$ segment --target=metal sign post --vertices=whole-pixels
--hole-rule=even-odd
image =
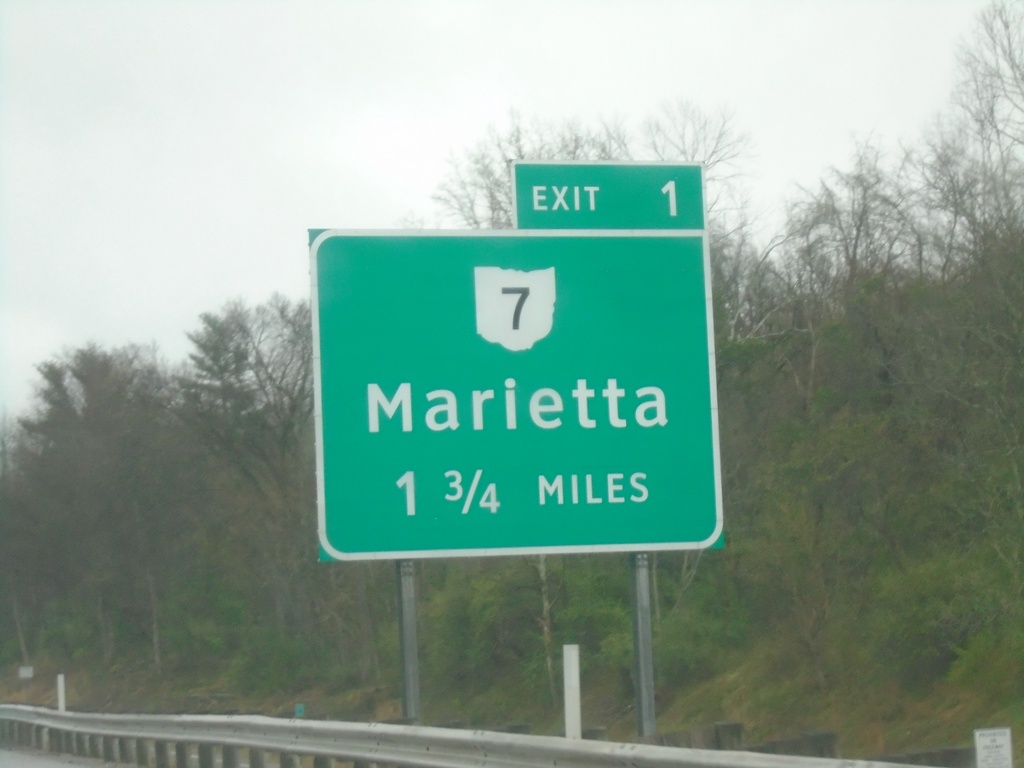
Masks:
[[[630,556],[631,576],[631,593],[633,613],[634,657],[634,676],[636,701],[637,727],[638,735],[642,737],[654,735],[656,728],[654,685],[653,640],[651,616],[651,603],[649,557],[648,553],[635,553]]]
[[[401,560],[396,562],[396,569],[399,587],[399,631],[402,677],[403,705],[403,718],[413,723],[418,723],[421,717],[418,658],[414,562],[410,560]]]

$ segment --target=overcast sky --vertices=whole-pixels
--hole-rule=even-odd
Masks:
[[[433,220],[432,193],[455,157],[517,112],[527,121],[619,119],[634,128],[668,102],[685,99],[708,111],[732,110],[735,127],[751,136],[753,150],[744,167],[757,213],[775,214],[799,185],[814,186],[828,167],[847,164],[857,141],[871,140],[890,148],[915,139],[950,102],[958,46],[972,35],[982,0],[620,0],[428,0],[242,1],[208,0],[0,0],[0,409],[15,417],[30,406],[39,363],[92,341],[107,347],[155,343],[168,362],[184,361],[201,312],[218,310],[231,299],[262,303],[276,291],[294,299],[309,297],[307,228],[392,228],[410,215]]]

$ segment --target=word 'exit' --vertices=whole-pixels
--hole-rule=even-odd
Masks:
[[[596,196],[600,189],[598,186],[547,186],[541,185],[532,187],[532,196],[533,210],[540,211],[574,210],[579,211],[583,210],[596,211]]]

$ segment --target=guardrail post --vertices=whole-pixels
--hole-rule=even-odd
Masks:
[[[743,742],[743,738],[744,728],[742,723],[736,722],[722,722],[715,723],[716,749],[723,750],[740,750]]]
[[[807,747],[806,755],[813,756],[831,758],[839,758],[838,734],[834,732],[822,731],[803,733],[802,737]]]
[[[265,752],[261,749],[252,747],[249,750],[249,768],[266,768]]]
[[[297,757],[291,753],[281,752],[279,757],[280,763],[279,761],[280,768],[301,768]]]
[[[182,742],[177,742],[175,745],[175,768],[189,768],[189,757],[190,749],[189,744]]]
[[[167,741],[153,741],[153,759],[157,768],[171,768],[171,761],[170,752],[167,748]]]
[[[115,754],[115,748],[118,740],[112,736],[102,736],[102,759],[107,762],[115,762],[119,759]]]
[[[169,744],[165,741],[154,741],[155,763],[156,768],[171,768],[169,753]]]
[[[214,763],[213,746],[209,744],[199,744],[198,749],[199,768],[214,768]]]
[[[221,763],[222,768],[239,768],[239,761],[237,748],[231,745],[224,745],[221,749],[221,754],[222,758]]]
[[[117,758],[119,762],[127,762],[132,759],[130,748],[129,739],[126,737],[117,737]]]
[[[333,759],[328,757],[322,756],[314,756],[313,761],[313,768],[332,768],[333,763]]]
[[[137,738],[134,743],[135,749],[135,761],[137,766],[148,766],[150,762],[149,757],[150,752],[148,740],[143,738]]]

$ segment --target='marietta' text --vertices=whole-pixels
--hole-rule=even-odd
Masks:
[[[529,394],[518,392],[515,379],[507,378],[503,392],[496,393],[494,389],[473,390],[459,397],[453,390],[434,389],[417,398],[410,383],[401,383],[389,394],[377,383],[367,384],[368,429],[371,434],[380,432],[383,419],[400,423],[402,432],[412,432],[419,419],[431,431],[457,430],[465,425],[475,430],[490,428],[518,429],[521,411],[537,429],[558,429],[568,420],[576,421],[581,428],[592,429],[605,424],[613,428],[625,428],[631,423],[644,428],[664,427],[668,422],[665,392],[659,387],[649,385],[627,391],[615,378],[608,378],[604,386],[591,386],[586,379],[579,379],[567,398],[553,388],[541,388]]]

